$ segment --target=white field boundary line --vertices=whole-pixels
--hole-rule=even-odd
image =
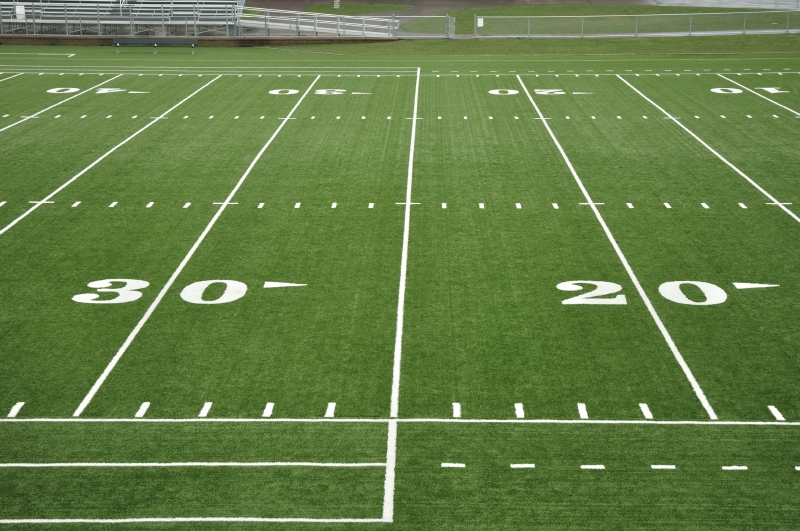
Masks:
[[[666,342],[691,385],[697,397],[711,420],[716,420],[718,418],[701,387],[677,347],[635,274],[595,204],[581,180],[564,150],[557,139],[540,109],[531,96],[521,78],[517,76],[519,82],[559,151],[586,200],[596,217],[622,264]]]
[[[309,467],[332,468],[350,468],[385,467],[386,463],[342,463],[308,462],[65,462],[61,463],[0,463],[0,468],[169,468],[192,467]]]
[[[562,419],[474,419],[452,418],[400,418],[396,419],[360,418],[182,418],[178,419],[116,418],[0,418],[0,423],[95,423],[99,424],[112,423],[145,423],[158,424],[213,423],[249,424],[254,423],[305,423],[360,424],[421,423],[488,424],[563,424],[632,425],[670,425],[745,426],[781,426],[800,427],[800,421],[729,421],[717,420],[713,421],[691,420],[644,420]]]
[[[626,84],[626,85],[661,112],[669,119],[680,127],[720,160],[748,182],[772,202],[800,224],[800,217],[799,217],[743,172],[736,166],[729,161],[678,120],[631,84],[621,76],[617,75],[616,77]]]
[[[734,84],[763,99],[792,113],[799,117],[800,117],[800,113],[784,105],[779,103],[764,95],[753,90],[748,87],[733,80],[728,78],[721,74],[716,74],[727,81]]]
[[[22,72],[3,79],[0,79],[0,82],[3,82],[17,77],[23,75],[23,73]]]
[[[404,306],[406,286],[408,253],[410,228],[410,218],[412,202],[413,171],[417,122],[420,77],[421,69],[417,68],[416,75],[414,100],[407,177],[407,185],[405,201],[403,239],[401,258],[397,311],[396,332],[393,361],[392,386],[390,404],[390,418],[397,419],[399,412],[399,402],[401,367],[402,346],[404,319]],[[383,520],[390,523],[393,521],[393,515],[395,479],[397,424],[396,420],[390,420],[388,428],[387,457],[387,469],[384,488]]]
[[[227,197],[220,205],[218,210],[168,280],[125,341],[72,415],[77,418],[89,404],[106,379],[148,320],[168,291],[222,214],[262,156],[289,120],[293,114],[320,78],[317,76],[255,157]]]
[[[0,129],[0,133],[41,114],[64,103],[87,93],[124,75],[121,73],[101,83],[58,102],[29,116],[27,116],[20,120]]]
[[[349,519],[281,518],[237,517],[164,517],[160,518],[131,518],[109,519],[18,519],[0,519],[0,524],[72,524],[76,523],[99,524],[151,523],[198,523],[207,522],[230,523],[357,523],[383,523],[382,519]]]
[[[121,147],[153,125],[163,118],[168,114],[221,77],[218,76],[213,79],[170,108],[159,116],[154,118],[143,127],[112,148],[74,176],[57,188],[43,199],[35,204],[25,212],[0,230],[0,235],[4,234],[15,225],[30,214],[39,207],[75,181]]]
[[[74,53],[70,54],[66,53],[62,54],[58,53],[33,53],[11,52],[0,52],[0,55],[24,55],[47,56],[60,56],[73,57],[77,54]]]
[[[0,524],[150,524],[161,523],[228,522],[257,523],[297,523],[320,524],[378,524],[384,521],[378,518],[261,518],[245,516],[211,516],[207,517],[197,516],[198,517],[154,518],[30,518],[15,520],[0,520]]]

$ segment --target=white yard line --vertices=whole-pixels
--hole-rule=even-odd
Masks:
[[[667,344],[691,385],[697,397],[711,420],[715,420],[718,418],[703,391],[673,340],[619,246],[606,223],[574,168],[570,160],[555,136],[547,120],[541,119],[542,122],[560,153],[586,200],[596,217],[626,271]],[[519,82],[540,118],[544,117],[521,78],[517,76]]]
[[[314,80],[266,143],[260,150],[229,194],[225,201],[219,204],[219,208],[206,227],[146,311],[142,317],[73,414],[74,418],[80,416],[91,401],[106,379],[150,317],[198,248],[215,224],[264,153],[286,124],[289,119],[305,98],[319,79],[319,74]]]
[[[632,425],[727,426],[757,426],[772,427],[777,426],[800,427],[800,421],[720,421],[684,420],[680,421],[654,420],[546,419],[465,419],[443,418],[406,418],[400,419],[382,418],[258,418],[116,418],[67,418],[0,418],[0,424],[7,422],[12,423],[152,423],[180,424],[185,423],[259,423],[263,422],[284,423],[334,423],[357,424],[427,423],[434,424],[445,423],[468,424],[543,424]]]
[[[182,467],[315,467],[338,468],[384,467],[386,463],[342,463],[320,462],[67,462],[63,463],[0,463],[0,468],[159,468]]]
[[[90,88],[62,100],[57,103],[50,106],[22,119],[3,128],[0,128],[0,132],[2,132],[39,115],[68,101],[69,101],[93,90],[122,76],[124,74],[118,74],[118,75]]]
[[[57,194],[75,181],[121,147],[167,115],[173,110],[201,91],[219,78],[219,75],[170,108],[159,116],[154,118],[146,125],[115,146],[67,181],[57,188],[42,200],[36,203],[25,212],[0,230],[0,235],[4,234],[11,228],[34,211],[40,206],[51,199]],[[114,206],[116,202],[112,206]]]
[[[23,75],[23,73],[19,73],[3,79],[0,79],[0,82],[3,82],[17,77]]]
[[[696,140],[720,160],[748,182],[772,202],[771,203],[779,207],[800,224],[800,217],[794,213],[753,180],[714,149],[678,120],[632,85],[621,76],[615,76],[666,116],[665,117],[671,120]]]
[[[420,74],[420,68],[416,68],[416,74],[414,104],[411,125],[410,151],[408,161],[407,184],[405,203],[403,239],[401,258],[398,298],[396,332],[393,361],[392,386],[390,404],[390,416],[393,420],[389,422],[388,431],[387,454],[387,469],[385,479],[385,488],[382,520],[386,522],[392,522],[393,518],[396,454],[397,420],[399,409],[400,376],[403,330],[408,251],[412,197],[413,169],[417,121]]]
[[[746,86],[726,77],[721,74],[716,74],[725,80],[738,86],[767,101],[788,111],[796,115],[796,116],[800,116],[800,113],[767,97],[762,94],[755,91]]]

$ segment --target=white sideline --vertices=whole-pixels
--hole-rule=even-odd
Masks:
[[[773,203],[784,211],[796,221],[800,224],[800,218],[783,204],[776,199],[737,167],[730,162],[699,137],[682,123],[632,85],[618,74],[616,77],[664,114],[666,118],[671,120],[685,131],[719,159],[743,178],[759,191]]]
[[[386,463],[348,463],[314,462],[66,462],[62,463],[0,463],[0,468],[149,468],[192,467],[335,467],[340,468],[375,467],[385,467]]]
[[[67,519],[0,519],[0,524],[70,524],[79,523],[96,524],[153,523],[188,523],[215,522],[224,523],[233,522],[256,523],[384,523],[383,519],[353,519],[344,518],[340,519],[308,518],[274,518],[240,517],[157,517],[155,518],[130,518],[108,519],[89,519],[85,518]]]
[[[88,405],[113,369],[145,324],[193,255],[224,211],[261,157],[288,121],[288,119],[299,106],[315,84],[321,77],[317,76],[289,113],[252,161],[240,179],[231,191],[225,201],[220,204],[219,208],[199,237],[190,249],[135,327],[73,414],[73,417],[78,417]],[[219,78],[212,80],[209,84]]]
[[[592,210],[644,303],[681,368],[710,419],[717,420],[717,416],[688,365],[681,354],[655,309],[615,239],[596,205],[586,189],[568,157],[552,131],[547,120],[541,120],[555,144],[589,205]],[[543,115],[520,77],[516,76],[519,82],[540,118],[544,118]]]
[[[393,360],[392,385],[390,405],[390,419],[397,419],[399,412],[400,374],[404,315],[404,305],[406,285],[408,252],[412,198],[413,170],[416,132],[418,112],[418,101],[421,69],[417,67],[416,72],[414,103],[411,125],[410,149],[408,163],[407,184],[405,204],[403,238],[398,295],[396,333]],[[387,470],[385,480],[385,487],[383,511],[383,522],[393,522],[393,509],[396,455],[397,421],[389,421],[387,449]]]
[[[748,87],[733,80],[728,78],[721,74],[716,74],[720,77],[731,83],[732,83],[752,93],[765,100],[786,110],[800,117],[800,113],[767,97],[760,93],[756,92]]]
[[[719,426],[729,426],[800,427],[800,421],[732,421],[716,420],[712,421],[696,420],[651,420],[575,419],[464,419],[442,418],[410,418],[400,419],[378,418],[224,418],[87,418],[66,417],[62,418],[0,418],[0,424],[7,422],[12,423],[132,423],[170,424],[191,423],[260,423],[264,422],[291,423],[333,423],[356,424],[428,423],[432,424],[443,423],[470,424],[559,424],[634,425]]]
[[[6,232],[20,221],[26,217],[46,201],[48,201],[111,154],[154,124],[164,117],[173,110],[198,93],[222,76],[217,76],[166,111],[159,116],[153,119],[143,127],[112,148],[104,154],[52,192],[41,201],[37,202],[29,209],[6,226],[0,230],[0,236]]]
[[[118,75],[90,88],[62,100],[57,103],[39,111],[34,114],[24,117],[23,119],[9,125],[1,129],[0,132],[4,131],[39,115],[70,100],[78,97],[122,76],[124,74],[118,74]]]
[[[3,79],[0,79],[0,82],[6,81],[12,79],[21,75],[23,75],[22,71],[21,73],[19,73]]]

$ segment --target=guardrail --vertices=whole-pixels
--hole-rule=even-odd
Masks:
[[[679,36],[800,33],[800,11],[762,11],[637,15],[567,16],[521,17],[475,16],[474,38],[508,37],[555,38],[572,37],[616,37]]]
[[[0,34],[140,36],[149,37],[182,36],[249,36],[383,38],[454,37],[455,19],[447,16],[435,17],[361,17],[244,7],[243,0],[193,1],[189,0],[122,2],[97,1],[91,2],[58,2],[45,0],[40,2],[0,2]]]

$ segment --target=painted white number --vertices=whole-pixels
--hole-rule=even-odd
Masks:
[[[96,91],[96,94],[117,93],[120,92],[127,92],[123,89],[115,88],[101,88]]]
[[[743,90],[736,88],[714,88],[710,90],[715,93],[722,94],[739,94],[743,92]]]
[[[269,94],[278,95],[291,95],[299,93],[299,90],[291,89],[275,89],[269,91]]]
[[[87,286],[96,290],[98,293],[87,293],[75,295],[72,300],[80,303],[101,304],[115,304],[131,302],[137,300],[142,297],[142,293],[136,291],[149,287],[149,282],[143,280],[131,279],[106,279],[90,282]],[[116,297],[112,299],[98,300],[100,296],[99,293],[116,293]],[[112,288],[113,283],[125,283],[120,287]]]
[[[727,295],[723,289],[713,284],[696,281],[673,281],[664,283],[659,288],[659,293],[666,299],[676,303],[688,305],[703,306],[720,304],[726,301]],[[704,301],[697,302],[692,300],[685,295],[681,288],[682,285],[692,285],[697,287],[702,293],[705,298]]]
[[[757,87],[757,90],[762,90],[772,94],[787,93],[789,93],[789,91],[783,91],[778,87]]]
[[[566,94],[563,90],[559,89],[535,89],[534,92],[538,95],[562,95]]]
[[[319,89],[315,91],[315,94],[320,95],[341,95],[345,93],[347,91],[344,89]]]
[[[232,302],[243,297],[247,290],[247,285],[241,282],[232,280],[207,280],[193,283],[185,287],[180,294],[181,298],[187,302],[195,304],[222,304]],[[211,300],[204,300],[203,295],[206,289],[212,285],[221,283],[225,285],[225,290],[217,299]]]
[[[580,291],[584,289],[583,284],[595,286],[595,290],[561,301],[565,305],[587,304],[600,305],[623,305],[627,304],[625,295],[620,294],[613,298],[607,298],[601,299],[596,297],[618,293],[623,289],[621,285],[611,282],[578,280],[563,282],[557,285],[557,289],[564,291]]]
[[[508,89],[492,89],[494,90],[489,90],[489,93],[493,95],[515,95],[519,93],[519,91],[518,90]]]
[[[48,93],[61,94],[65,94],[78,92],[81,90],[78,88],[55,88],[47,90]]]

